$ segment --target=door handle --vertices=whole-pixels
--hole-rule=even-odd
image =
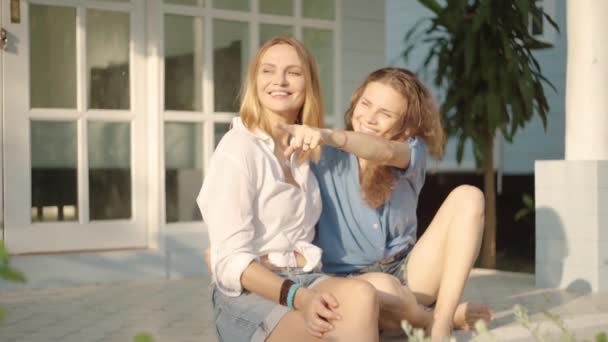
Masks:
[[[0,28],[0,49],[4,50],[7,48],[8,44],[8,36],[7,32],[4,28]]]

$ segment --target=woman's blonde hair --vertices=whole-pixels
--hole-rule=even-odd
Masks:
[[[439,160],[442,156],[446,138],[439,111],[430,91],[411,71],[402,68],[388,67],[373,71],[366,79],[354,92],[351,98],[349,108],[346,113],[345,120],[347,129],[352,130],[352,119],[355,108],[368,84],[376,82],[389,86],[403,96],[406,101],[406,107],[397,125],[393,130],[394,134],[393,139],[403,139],[410,136],[416,136],[425,142],[432,157]],[[370,165],[361,176],[361,188],[364,198],[370,206],[376,208],[388,201],[394,188],[395,176],[389,166],[381,165]]]
[[[289,36],[280,36],[269,40],[260,47],[251,61],[249,65],[245,82],[243,82],[241,92],[240,118],[246,127],[250,129],[259,129],[271,135],[272,129],[266,115],[263,115],[263,109],[261,104],[257,95],[257,78],[260,67],[260,61],[265,52],[272,46],[283,44],[293,47],[297,54],[302,64],[302,72],[305,79],[305,96],[303,105],[296,121],[297,123],[309,126],[322,128],[324,115],[322,98],[317,64],[313,56],[305,46],[298,40]],[[305,152],[301,152],[298,158],[299,162],[319,159],[321,151],[320,147]]]

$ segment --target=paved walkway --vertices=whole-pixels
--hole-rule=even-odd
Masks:
[[[4,291],[0,293],[0,305],[8,314],[0,324],[0,341],[45,341],[77,342],[90,341],[133,341],[134,336],[144,331],[153,336],[156,342],[216,341],[208,290],[209,279],[205,277],[187,279],[52,289],[36,289]],[[536,322],[543,317],[541,311],[546,310],[561,316],[567,326],[577,335],[577,340],[590,339],[599,331],[608,331],[608,292],[600,293],[543,289],[535,289],[533,275],[475,269],[472,273],[464,295],[466,299],[490,303],[496,312],[496,319],[491,325],[491,334],[499,341],[524,341],[532,339],[529,333],[514,321],[512,305],[521,304],[530,310]],[[547,331],[554,335],[548,341],[557,338],[557,329],[554,324],[542,323],[540,332]],[[468,341],[472,335],[462,332],[457,332],[458,341]],[[401,341],[404,337],[384,337],[382,341]]]

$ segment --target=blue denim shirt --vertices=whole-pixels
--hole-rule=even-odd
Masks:
[[[409,166],[405,169],[393,168],[397,178],[396,187],[387,203],[376,209],[369,207],[362,196],[359,181],[359,171],[357,158],[351,154],[332,147],[325,144],[320,162],[311,165],[320,186],[323,209],[313,242],[323,250],[323,271],[331,273],[346,273],[355,272],[380,260],[391,256],[405,249],[411,249],[416,239],[417,221],[416,212],[418,196],[424,183],[426,168],[427,149],[425,143],[419,138],[414,137],[407,141],[411,148],[411,157]]]

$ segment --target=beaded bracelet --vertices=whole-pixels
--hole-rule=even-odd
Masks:
[[[294,302],[296,291],[301,287],[299,284],[295,284],[295,282],[290,288],[287,297],[287,306],[291,309],[295,309]]]

